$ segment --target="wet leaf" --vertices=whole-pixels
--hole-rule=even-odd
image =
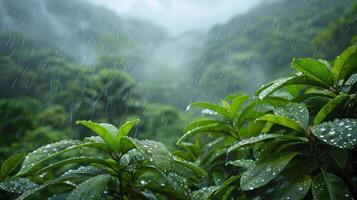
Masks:
[[[314,135],[321,140],[333,146],[335,146],[339,148],[349,149],[356,148],[357,144],[357,119],[346,119],[338,120],[340,119],[336,119],[333,121],[325,122],[319,125],[312,127],[312,131],[313,135]]]
[[[197,106],[210,110],[223,116],[224,117],[225,117],[229,118],[229,114],[226,108],[210,103],[206,102],[196,102],[191,104],[194,106]]]
[[[16,193],[20,194],[27,191],[37,187],[37,184],[33,182],[28,179],[24,178],[9,178],[4,181],[0,182],[0,189],[4,190],[11,193]]]
[[[297,59],[293,60],[292,65],[296,70],[303,73],[307,76],[310,77],[315,80],[320,81],[326,84],[327,85],[332,86],[334,83],[332,72],[329,66],[328,65],[327,61],[317,60],[309,58],[305,58],[301,59]]]
[[[332,71],[333,71],[333,75],[336,82],[340,80],[345,80],[349,78],[351,74],[357,71],[357,46],[351,46],[346,49],[342,54],[337,57],[334,63]]]
[[[257,119],[257,120],[266,121],[283,126],[290,128],[298,132],[303,132],[305,131],[303,127],[297,122],[296,121],[286,117],[270,114],[268,114],[264,116]]]
[[[274,113],[277,115],[281,116],[286,117],[293,120],[299,124],[299,125],[305,129],[308,127],[309,119],[309,112],[304,104],[298,103],[294,103],[290,102],[282,106],[279,106],[274,109]]]
[[[219,187],[217,186],[212,186],[210,187],[204,187],[196,191],[193,191],[191,196],[191,200],[207,200],[209,196],[213,194]]]
[[[243,174],[240,181],[241,186],[242,190],[246,191],[247,190],[252,190],[258,188],[267,184],[268,183],[281,173],[289,162],[298,154],[294,152],[295,153],[289,153],[285,154],[279,153],[263,159],[256,162],[256,165],[250,168],[246,171]]]
[[[312,192],[315,200],[349,200],[353,199],[348,189],[342,179],[331,173],[323,171],[322,169],[322,173],[319,174],[314,177],[312,184]]]
[[[281,134],[263,134],[258,136],[246,139],[244,139],[235,144],[230,147],[229,148],[227,152],[229,152],[228,153],[237,149],[241,147],[246,145],[251,144],[265,140],[275,138],[283,137],[283,135]]]
[[[289,178],[288,183],[282,190],[279,199],[283,199],[298,200],[304,199],[304,198],[310,189],[311,184],[312,180],[309,175],[303,175],[299,173],[293,173],[295,174],[290,177]]]
[[[104,200],[104,192],[110,179],[110,175],[100,175],[91,178],[87,180],[82,183],[75,189],[70,194],[67,199],[70,200],[98,200],[102,199]]]
[[[103,139],[112,149],[115,149],[115,134],[117,133],[118,129],[112,125],[111,124],[103,123],[98,123],[90,121],[86,121],[82,120],[84,121],[77,121],[76,124],[80,124],[90,129]]]

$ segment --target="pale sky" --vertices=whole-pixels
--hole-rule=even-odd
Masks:
[[[164,27],[171,33],[178,34],[192,30],[205,30],[218,23],[224,23],[232,17],[237,14],[245,12],[262,0],[89,0],[95,3],[104,5],[125,17],[131,17],[151,22]]]

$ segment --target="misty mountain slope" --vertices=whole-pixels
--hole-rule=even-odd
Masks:
[[[230,93],[244,90],[248,91],[269,79],[283,75],[287,70],[290,62],[293,57],[303,57],[312,56],[317,53],[314,48],[312,41],[313,37],[331,22],[344,15],[348,9],[356,1],[348,0],[335,1],[333,0],[316,0],[306,1],[283,0],[279,1],[269,1],[261,4],[246,14],[237,16],[225,24],[216,26],[209,32],[208,39],[205,43],[204,52],[200,58],[201,62],[194,69],[200,75],[199,84],[206,89],[208,97],[220,97]]]
[[[93,5],[87,1],[79,0],[74,1],[68,0],[46,0],[42,1],[32,0],[27,1],[15,0],[0,0],[0,27],[1,33],[8,33],[17,32],[32,38],[38,43],[45,47],[54,48],[65,55],[74,59],[82,63],[93,63],[97,57],[103,55],[120,54],[129,57],[134,55],[138,56],[145,53],[146,48],[154,44],[159,43],[167,37],[164,30],[148,23],[130,19],[125,19],[120,17],[112,11],[103,7]]]

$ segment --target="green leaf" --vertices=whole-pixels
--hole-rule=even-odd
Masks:
[[[99,164],[110,167],[110,166],[105,160],[98,158],[94,157],[90,157],[83,156],[79,157],[74,157],[67,159],[62,160],[49,165],[37,171],[36,174],[40,174],[47,171],[61,167],[62,167],[68,164],[78,163],[79,164],[86,164],[84,163],[93,164]]]
[[[228,153],[237,149],[243,146],[250,144],[256,143],[264,140],[276,138],[283,137],[283,135],[281,134],[263,134],[258,136],[249,138],[248,139],[244,139],[235,144],[230,147],[229,148],[227,152],[229,152]]]
[[[304,58],[302,59],[297,59],[293,60],[292,65],[296,70],[303,73],[307,76],[310,77],[315,80],[320,81],[324,83],[329,86],[333,86],[334,82],[332,72],[328,65],[326,64],[329,64],[325,61],[312,59],[310,58]]]
[[[330,154],[331,156],[339,167],[342,169],[344,169],[346,165],[348,157],[348,153],[347,150],[336,148],[335,148],[331,150]]]
[[[298,123],[296,121],[286,117],[270,114],[268,114],[264,116],[257,119],[257,120],[266,121],[281,125],[292,129],[298,132],[303,132],[305,131],[303,127]]]
[[[314,125],[320,124],[326,117],[329,113],[333,111],[338,105],[344,102],[349,98],[349,96],[345,94],[340,94],[335,98],[333,99],[323,106],[317,114],[314,120]]]
[[[9,178],[4,181],[0,182],[0,189],[11,193],[15,193],[20,194],[37,187],[37,184],[33,182],[28,179],[22,178]]]
[[[177,142],[177,145],[181,145],[179,144],[187,137],[195,134],[204,133],[220,133],[231,136],[235,133],[233,133],[233,127],[230,125],[221,123],[217,122],[219,123],[214,123],[205,125],[192,129],[184,134]]]
[[[103,139],[114,151],[115,147],[115,141],[114,137],[118,130],[117,128],[110,124],[102,123],[98,123],[90,121],[77,121],[76,124],[80,124],[90,129]]]
[[[193,191],[191,196],[191,200],[207,200],[209,196],[213,194],[219,187],[220,186],[211,186],[209,187],[204,187],[196,191]]]
[[[304,104],[298,103],[294,103],[290,102],[282,106],[277,107],[274,109],[274,113],[277,115],[281,116],[286,117],[293,120],[299,124],[299,125],[305,129],[308,127],[309,119],[309,112]]]
[[[229,125],[229,123],[224,121],[213,119],[199,119],[201,120],[196,120],[191,123],[184,128],[184,133],[187,133],[188,132],[196,129],[203,126],[213,124],[224,124]]]
[[[240,181],[241,187],[243,191],[256,189],[267,184],[282,172],[286,166],[290,161],[292,159],[299,153],[295,153],[280,154],[282,153],[276,154],[258,161],[255,166],[254,166],[250,168],[246,171],[244,172]]]
[[[225,117],[229,118],[229,114],[226,108],[213,104],[206,102],[196,102],[191,104],[194,106],[197,106],[210,110],[219,114],[223,116],[224,117]]]
[[[3,162],[1,166],[0,180],[5,178],[10,174],[21,164],[24,159],[26,155],[25,153],[18,153],[20,154],[16,154],[10,157]]]
[[[134,126],[140,122],[140,119],[136,119],[128,121],[127,121],[120,127],[115,136],[115,138],[116,148],[119,149],[120,143],[121,138],[128,135],[130,131]]]
[[[307,85],[325,88],[329,88],[330,87],[318,81],[316,81],[308,77],[303,75],[298,75],[300,76],[293,76],[291,77],[278,79],[272,82],[265,85],[256,92],[256,96],[257,94],[258,98],[263,99],[275,91],[285,86],[296,85]]]
[[[202,178],[203,177],[207,176],[208,175],[206,171],[201,168],[193,163],[186,161],[177,157],[174,157],[174,160],[177,166],[180,167],[185,167],[193,171],[197,176]]]
[[[333,121],[325,122],[319,125],[312,127],[312,131],[313,135],[314,135],[321,140],[333,146],[335,146],[341,148],[346,148],[351,149],[356,148],[357,144],[357,119],[346,119],[338,120],[340,119],[336,119]]]
[[[249,98],[249,96],[242,94],[237,96],[233,99],[231,104],[229,108],[229,113],[231,118],[234,118],[242,104],[248,100]]]
[[[342,54],[337,57],[334,63],[333,68],[332,70],[335,82],[337,82],[340,80],[347,80],[350,76],[353,73],[357,71],[357,46],[351,46],[345,50]]]
[[[25,158],[22,165],[20,170],[17,175],[19,176],[23,176],[36,171],[40,169],[42,165],[48,161],[49,160],[65,152],[75,149],[83,147],[89,147],[94,146],[98,143],[90,142],[86,143],[78,140],[64,140],[59,142],[48,144],[28,154]]]
[[[239,159],[241,160],[236,160],[227,162],[226,165],[231,165],[244,168],[250,168],[254,166],[255,165],[255,161],[253,160],[243,159]]]
[[[67,200],[96,200],[105,199],[104,197],[104,193],[107,187],[107,185],[110,179],[110,175],[101,175],[93,177],[87,180],[82,183],[75,189],[74,189],[68,197]]]
[[[314,198],[314,199],[319,200],[317,199],[326,200],[344,200],[353,199],[348,189],[342,179],[331,173],[323,171],[322,169],[322,173],[319,174],[314,177],[312,184],[312,191]]]
[[[288,183],[281,191],[279,199],[283,199],[298,200],[304,199],[310,188],[312,180],[309,175],[301,175],[300,173],[296,173],[296,171],[293,176],[292,174],[289,178]]]

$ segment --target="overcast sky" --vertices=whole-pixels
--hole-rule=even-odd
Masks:
[[[148,20],[154,23],[162,26],[172,33],[177,34],[187,31],[196,29],[203,30],[211,27],[212,25],[225,22],[236,14],[245,12],[262,0],[89,0],[96,3],[104,5],[114,10],[123,16],[134,17],[143,20]]]

